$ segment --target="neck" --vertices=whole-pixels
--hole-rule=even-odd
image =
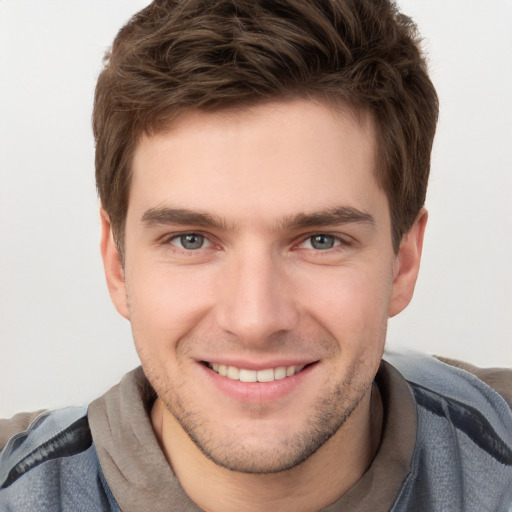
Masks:
[[[336,501],[358,481],[369,467],[376,453],[379,444],[382,422],[382,404],[378,389],[375,384],[342,427],[316,452],[308,460],[289,470],[272,474],[251,474],[235,472],[219,466],[204,456],[175,419],[165,408],[160,400],[156,401],[152,411],[152,422],[166,457],[182,486],[191,499],[204,510],[210,512],[232,512],[242,510],[250,512],[263,512],[270,507],[285,512],[306,512],[321,509]]]

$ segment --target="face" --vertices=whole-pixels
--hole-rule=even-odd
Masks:
[[[354,116],[348,108],[333,108],[304,100],[265,104],[247,110],[184,114],[167,132],[143,138],[136,149],[126,226],[124,271],[120,270],[119,258],[104,217],[103,255],[112,298],[119,311],[130,320],[138,353],[147,376],[169,412],[205,455],[221,466],[244,472],[276,472],[298,465],[340,432],[345,422],[368,395],[382,355],[388,316],[399,312],[410,299],[419,261],[422,228],[413,227],[398,255],[393,252],[387,199],[374,178],[374,138],[371,122]]]

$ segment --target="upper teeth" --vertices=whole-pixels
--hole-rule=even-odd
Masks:
[[[286,367],[281,367],[258,370],[251,370],[214,363],[210,363],[209,366],[212,370],[221,375],[233,380],[238,380],[242,382],[269,382],[282,379],[292,376],[301,371],[304,367],[304,365],[294,365]]]

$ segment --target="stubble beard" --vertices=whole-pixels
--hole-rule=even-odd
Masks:
[[[207,420],[200,412],[187,410],[177,394],[168,389],[161,393],[157,390],[160,399],[200,451],[209,459],[217,465],[232,471],[249,474],[273,474],[289,470],[299,465],[308,459],[339,431],[350,417],[372,385],[373,377],[364,382],[359,382],[355,390],[353,379],[355,372],[351,372],[346,378],[331,389],[319,399],[302,429],[281,439],[278,445],[272,440],[266,445],[260,441],[253,447],[249,440],[229,431],[214,433]]]

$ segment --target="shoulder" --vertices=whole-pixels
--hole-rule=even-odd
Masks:
[[[19,431],[10,437],[0,455],[0,486],[6,487],[25,474],[45,461],[80,452],[92,445],[92,440],[88,425],[85,408],[67,408],[52,412],[46,411],[36,415],[31,419],[32,415],[15,416],[7,425],[7,429],[12,429],[14,425],[22,426],[30,419],[30,423],[23,430]]]
[[[512,410],[502,396],[472,373],[432,357],[419,354],[390,354],[386,359],[406,378],[416,402],[418,423],[411,473],[404,487],[401,499],[409,505],[422,509],[430,507],[435,510],[444,508],[447,503],[456,510],[508,510],[512,502]]]
[[[86,407],[72,407],[54,411],[45,411],[35,416],[25,428],[11,436],[0,453],[0,509],[27,510],[61,510],[65,501],[70,507],[65,510],[116,510],[108,488],[104,483],[94,447],[88,421]],[[102,502],[111,503],[111,509],[98,506]],[[29,418],[25,417],[21,423],[26,423]],[[84,509],[84,503],[88,503],[88,508]]]
[[[495,368],[483,369],[460,361],[411,352],[407,353],[386,352],[384,359],[397,368],[413,388],[427,390],[447,399],[458,401],[487,410],[492,410],[498,418],[506,423],[512,419],[511,407],[512,397],[512,370],[504,368]]]
[[[457,430],[463,432],[479,445],[485,444],[485,448],[491,449],[481,440],[477,440],[476,436],[484,437],[490,441],[492,437],[502,440],[504,457],[512,466],[512,410],[502,394],[482,380],[477,375],[484,376],[505,394],[511,377],[508,370],[484,370],[459,362],[455,366],[449,359],[446,363],[439,359],[421,354],[395,354],[389,354],[386,358],[406,379],[412,391],[419,409],[449,421]]]
[[[34,412],[23,412],[17,414],[11,418],[7,419],[0,418],[0,449],[1,451],[11,437],[19,432],[26,430],[33,419],[40,415],[45,410],[41,410]]]
[[[472,374],[497,392],[503,397],[510,407],[512,407],[512,369],[508,368],[481,368],[462,361],[438,356],[435,356],[436,359],[448,365],[468,372]]]

